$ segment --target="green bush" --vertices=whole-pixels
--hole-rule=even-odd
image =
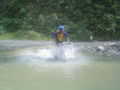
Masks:
[[[120,38],[120,5],[119,0],[80,0],[82,1],[76,0],[28,0],[4,0],[0,1],[0,26],[2,26],[0,30],[0,33],[15,32],[19,32],[19,30],[33,30],[36,32],[38,32],[50,37],[52,33],[56,31],[58,26],[60,25],[64,25],[69,35],[72,40],[88,40],[91,35],[95,38],[100,40],[101,39],[107,39],[105,40],[111,39],[115,39]],[[29,33],[28,37],[26,34],[25,38],[31,39],[30,38],[29,35],[32,36],[30,33],[26,32],[28,35]]]
[[[3,26],[0,26],[0,34],[5,34],[7,32],[5,31]]]
[[[22,23],[20,19],[12,18],[3,18],[1,21],[1,23],[4,28],[7,32],[14,32],[18,30],[19,29],[20,29]]]

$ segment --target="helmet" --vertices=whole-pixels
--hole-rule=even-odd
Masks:
[[[59,26],[58,30],[59,29],[60,30],[64,30],[64,26]]]

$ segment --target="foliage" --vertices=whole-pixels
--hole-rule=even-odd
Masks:
[[[0,34],[3,34],[7,32],[5,31],[3,26],[0,26]]]
[[[22,23],[20,19],[12,18],[2,18],[1,23],[1,24],[7,32],[14,32],[18,30],[21,26]]]
[[[118,0],[70,0],[0,0],[0,25],[3,29],[0,28],[0,33],[11,32],[19,32],[19,30],[25,30],[29,31],[33,30],[36,32],[41,33],[45,35],[50,37],[53,32],[56,31],[58,26],[60,25],[64,25],[69,35],[72,40],[89,40],[90,35],[94,36],[94,38],[98,39],[99,37],[99,40],[104,39],[108,40],[109,39],[115,39],[120,38],[120,1]]]

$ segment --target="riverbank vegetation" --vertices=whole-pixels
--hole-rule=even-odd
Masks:
[[[70,39],[78,41],[83,40],[89,40],[90,36],[94,36],[94,39],[101,40],[113,40],[120,39],[120,1],[118,0],[0,0],[0,39],[28,39],[37,40],[42,39],[40,38],[46,39],[51,37],[53,32],[56,31],[58,26],[60,25],[64,25],[66,29],[66,30],[69,34]]]
[[[38,33],[34,31],[26,31],[18,30],[20,31],[9,33],[5,33],[0,35],[0,40],[49,40],[51,39],[47,37],[40,33]]]

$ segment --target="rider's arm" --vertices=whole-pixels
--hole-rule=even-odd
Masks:
[[[65,37],[65,41],[68,42],[69,42],[68,34],[66,32],[64,33]]]

